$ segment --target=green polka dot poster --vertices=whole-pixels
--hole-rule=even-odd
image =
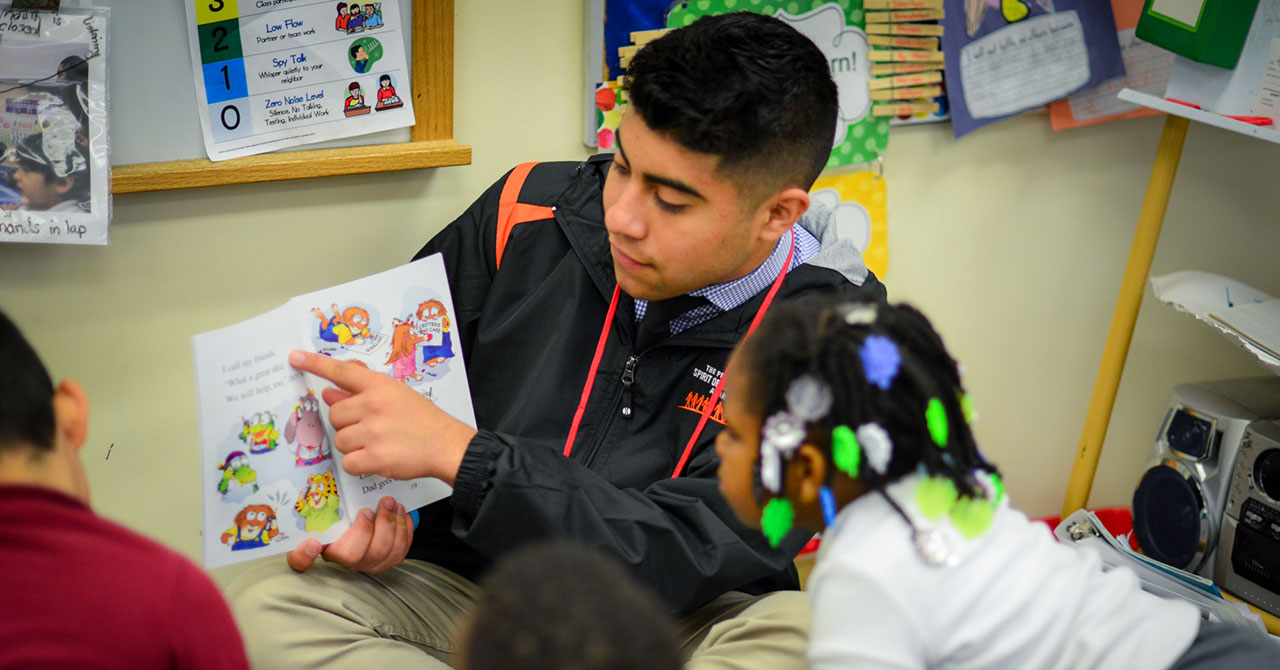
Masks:
[[[839,90],[839,118],[833,140],[833,150],[827,164],[828,168],[862,164],[874,161],[886,149],[890,124],[887,117],[872,117],[869,87],[869,48],[865,32],[862,0],[693,0],[673,6],[667,17],[667,27],[674,28],[686,26],[701,17],[744,10],[774,16],[788,23],[814,41],[826,56]]]

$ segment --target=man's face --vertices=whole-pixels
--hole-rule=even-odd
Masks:
[[[688,150],[673,140],[650,129],[636,112],[627,112],[618,128],[618,149],[604,187],[603,201],[616,278],[623,291],[638,299],[660,300],[684,294],[691,290],[741,277],[756,268],[773,248],[773,243],[760,237],[767,215],[762,206],[747,212],[737,188],[729,180],[716,174],[719,157]]]

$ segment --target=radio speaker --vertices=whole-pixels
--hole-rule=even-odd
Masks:
[[[1152,458],[1133,495],[1134,532],[1138,545],[1145,554],[1174,567],[1212,578],[1222,519],[1227,500],[1227,490],[1241,442],[1250,423],[1261,420],[1280,419],[1280,378],[1270,377],[1221,380],[1177,385],[1173,390],[1153,447]]]

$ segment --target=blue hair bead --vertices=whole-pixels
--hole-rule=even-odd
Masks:
[[[878,387],[883,391],[887,391],[898,373],[901,363],[901,356],[897,346],[890,338],[880,335],[871,335],[864,340],[859,351],[861,361],[866,379],[872,384]]]
[[[825,522],[828,527],[832,526],[836,523],[837,506],[834,494],[828,486],[822,486],[819,491],[822,510]]]

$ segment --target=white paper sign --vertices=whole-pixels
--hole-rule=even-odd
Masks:
[[[53,12],[5,9],[0,12],[0,242],[34,242],[76,244],[107,244],[110,209],[106,94],[107,14],[105,10]]]
[[[1060,99],[1086,84],[1090,78],[1090,67],[1083,26],[1075,10],[1037,16],[1011,25],[965,45],[961,50],[961,81],[970,114],[974,119],[999,117]]]
[[[188,0],[186,7],[197,102],[208,156],[215,161],[412,125],[414,120],[398,2],[343,3],[321,0]]]
[[[1195,29],[1197,25],[1206,0],[1153,0],[1150,12],[1172,19]]]

